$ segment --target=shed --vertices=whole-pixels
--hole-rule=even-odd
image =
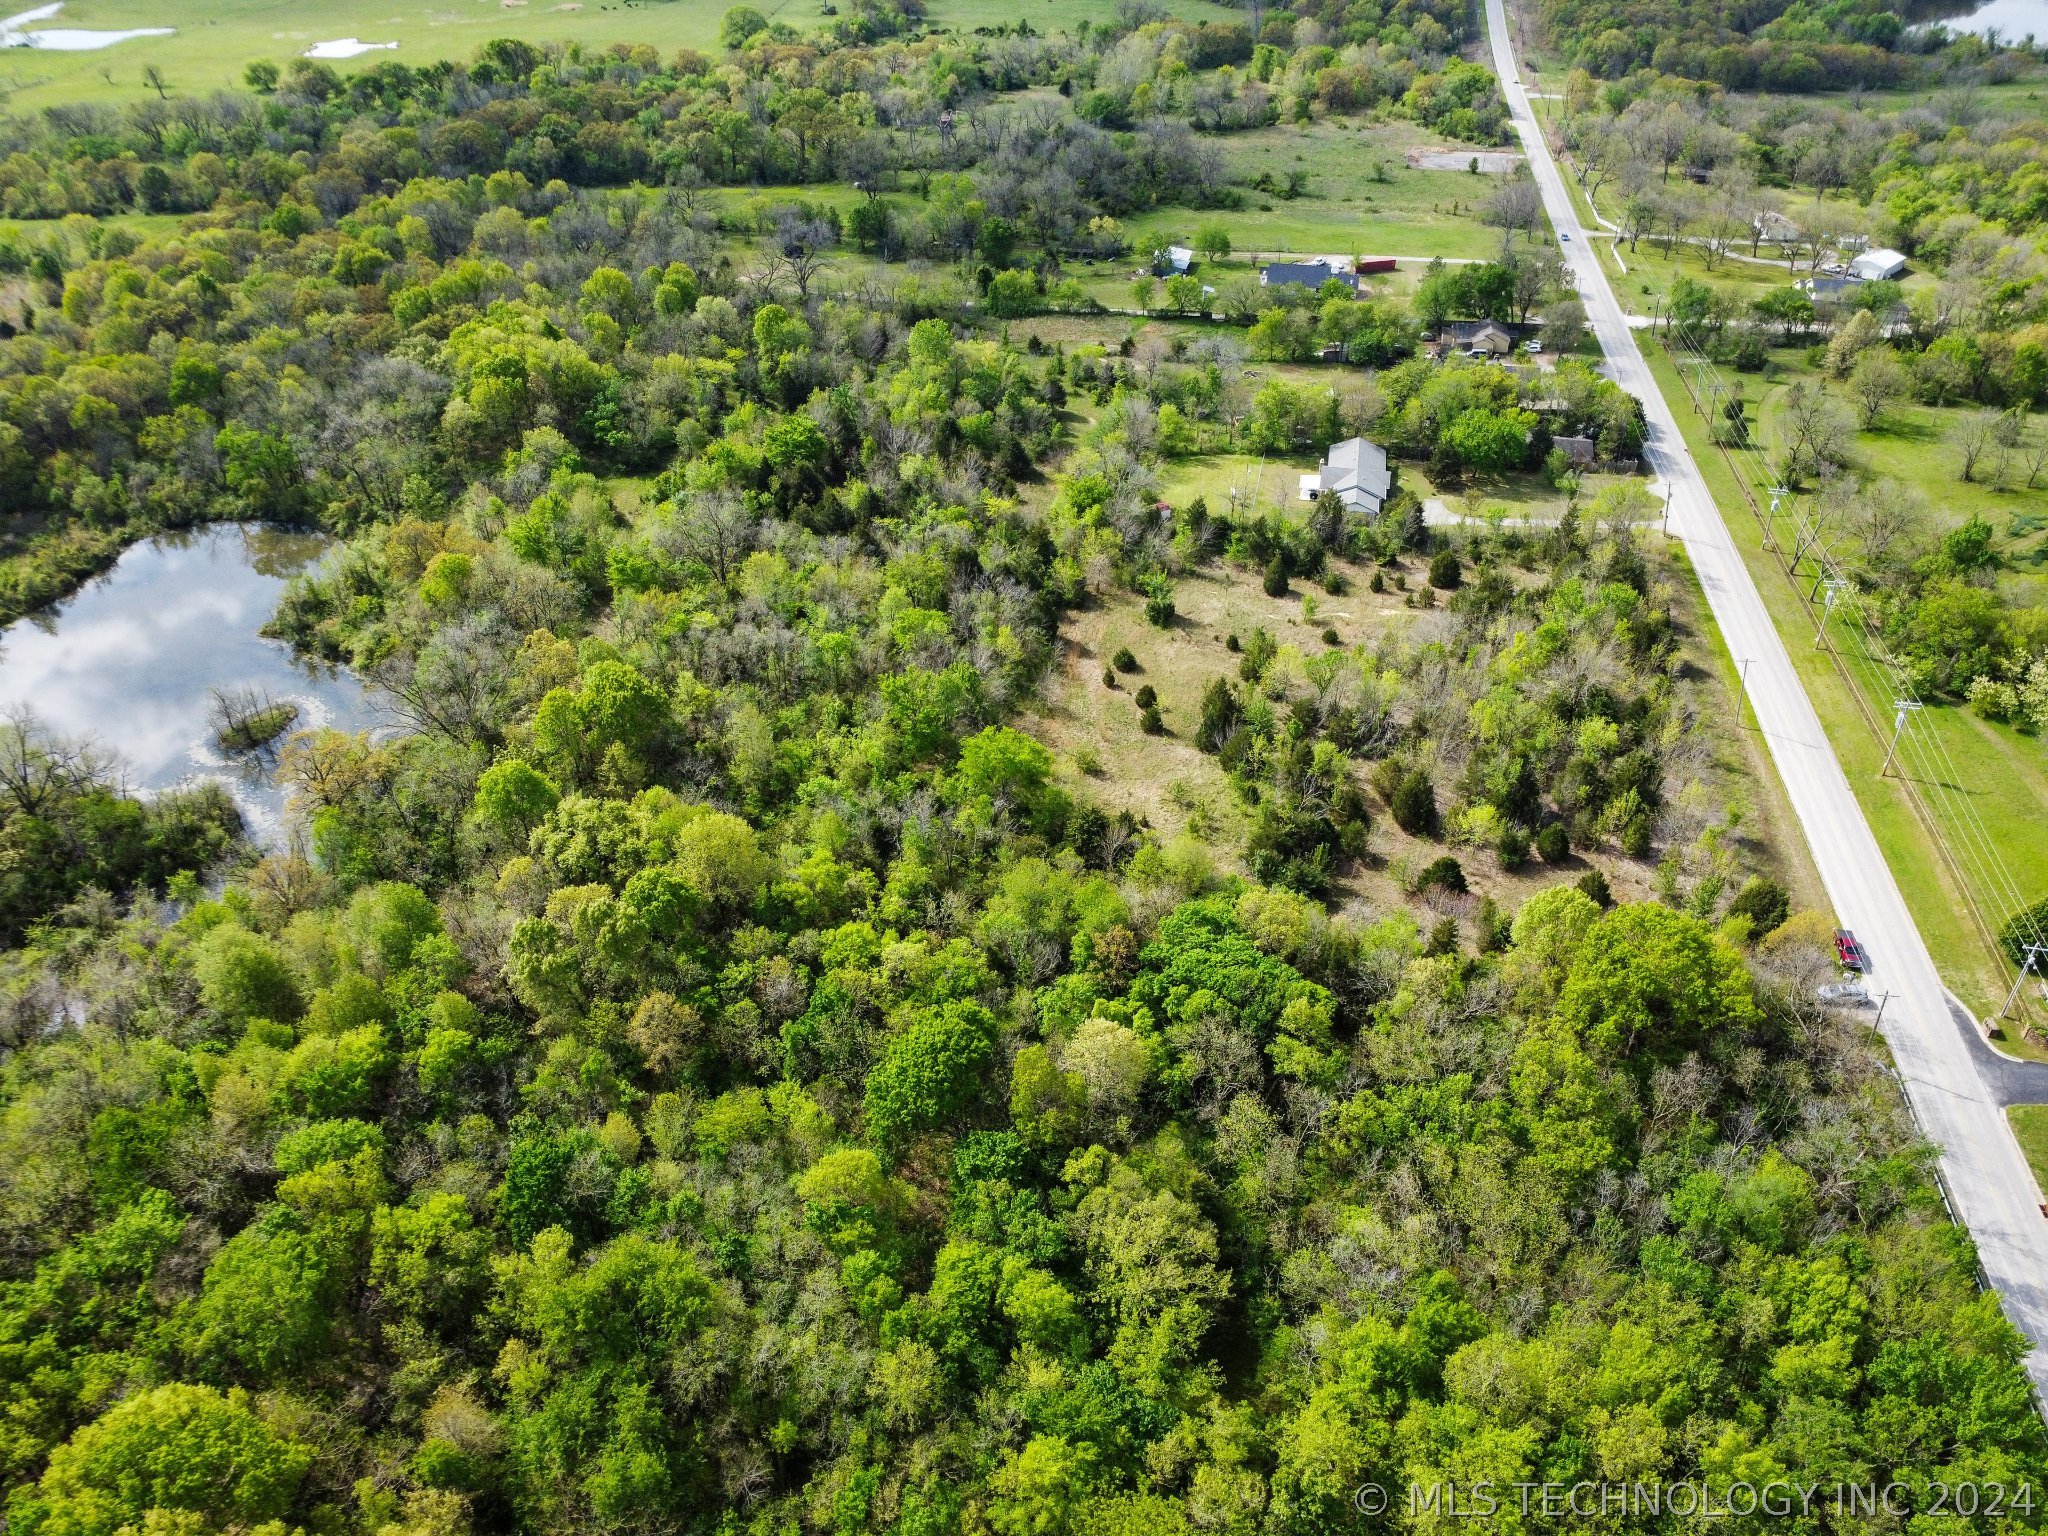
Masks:
[[[1566,454],[1573,466],[1581,469],[1590,467],[1596,460],[1596,444],[1594,439],[1584,436],[1559,435],[1552,438],[1553,446]]]
[[[1186,275],[1191,271],[1195,259],[1192,249],[1184,246],[1172,245],[1154,254],[1153,274],[1160,277]]]

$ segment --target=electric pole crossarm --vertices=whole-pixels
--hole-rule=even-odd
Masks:
[[[2001,1020],[2007,1017],[2028,974],[2048,956],[2048,944],[2030,944],[2025,946],[2022,962],[2011,989],[1997,1016]]]

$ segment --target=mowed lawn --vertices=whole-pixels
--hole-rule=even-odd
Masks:
[[[2024,464],[2009,460],[2003,476],[1995,476],[1987,461],[1968,482],[1961,478],[1961,453],[1953,441],[1957,428],[1975,407],[1939,407],[1904,401],[1889,408],[1873,429],[1856,433],[1850,450],[1854,467],[1880,485],[1890,481],[1906,487],[1919,498],[1940,531],[1978,516],[1994,529],[1994,546],[2010,566],[2003,580],[2017,602],[2048,602],[2048,576],[2042,563],[2048,547],[2048,471],[2028,488]],[[1746,379],[1744,389],[1763,443],[1777,442],[1786,393],[1796,380],[1822,384],[1848,405],[1841,392],[1792,353],[1777,353],[1778,375],[1768,384]],[[2048,416],[2036,416],[2030,424],[2034,432],[2048,431]]]
[[[398,42],[400,48],[332,62],[343,74],[393,57],[411,65],[467,56],[491,37],[515,37],[537,42],[647,43],[666,53],[685,47],[716,51],[720,20],[731,0],[444,0],[70,0],[49,26],[108,30],[166,26],[178,29],[172,37],[135,40],[102,50],[74,54],[13,49],[0,54],[0,85],[14,111],[79,100],[127,101],[147,92],[140,71],[154,62],[174,93],[202,93],[237,83],[248,61],[265,58],[282,63],[317,42],[354,36],[368,42]],[[930,25],[964,31],[1026,19],[1039,32],[1057,33],[1104,15],[1096,0],[929,0]],[[826,20],[820,0],[760,0],[756,9],[806,32]],[[1168,11],[1197,20],[1242,19],[1242,13],[1206,0],[1165,0]],[[0,0],[5,12],[28,8],[29,0],[17,6]]]

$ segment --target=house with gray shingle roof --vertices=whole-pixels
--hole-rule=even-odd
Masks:
[[[1354,273],[1334,267],[1326,260],[1319,259],[1308,262],[1273,262],[1261,267],[1260,284],[1266,288],[1298,283],[1311,289],[1320,289],[1323,284],[1334,280],[1356,293],[1358,280]]]
[[[1311,499],[1318,494],[1336,496],[1346,508],[1376,517],[1393,490],[1393,472],[1384,449],[1361,436],[1331,446],[1318,473],[1301,476],[1302,499]]]

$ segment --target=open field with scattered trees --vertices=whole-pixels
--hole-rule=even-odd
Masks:
[[[378,684],[400,729],[292,732],[279,747],[293,835],[257,849],[216,795],[126,796],[117,766],[22,719],[0,731],[0,1481],[19,1536],[413,1536],[672,1531],[697,1536],[1176,1536],[1352,1530],[1362,1482],[1829,1479],[2043,1486],[2048,1450],[2020,1358],[1866,1024],[1821,1002],[1833,929],[1750,744],[1725,728],[1731,677],[1638,475],[1643,411],[1577,354],[1584,324],[1513,175],[1474,205],[1486,255],[1366,290],[1158,280],[1110,315],[1079,274],[1150,264],[1146,219],[1247,212],[1232,139],[1377,117],[1479,149],[1500,139],[1501,105],[1460,5],[1163,19],[1129,7],[1058,33],[930,36],[914,4],[775,18],[737,8],[692,47],[487,41],[445,66],[292,64],[214,97],[119,98],[10,120],[0,184],[0,477],[16,613],[108,546],[203,519],[281,517],[328,529],[340,547],[289,589],[267,633]],[[1375,506],[1295,500],[1299,465],[1368,430],[1412,481]],[[1555,368],[1431,347],[1456,322],[1542,337]],[[1556,510],[1540,527],[1433,523],[1416,491]],[[1289,478],[1228,494],[1262,460]]]
[[[0,84],[9,105],[24,112],[74,102],[125,104],[156,95],[142,70],[154,64],[172,94],[195,98],[240,85],[246,64],[260,59],[282,66],[318,42],[349,37],[400,46],[333,61],[345,76],[394,60],[414,68],[465,59],[494,37],[600,51],[613,47],[651,47],[664,56],[682,48],[717,53],[727,6],[708,0],[520,0],[323,0],[317,7],[279,0],[68,0],[59,18],[44,25],[107,30],[172,26],[176,34],[75,53],[14,51],[0,53]],[[1056,34],[1107,19],[1086,0],[1035,0],[1026,11],[991,0],[934,0],[927,8],[931,26],[966,33],[1025,22],[1041,34]],[[806,31],[828,24],[833,16],[818,0],[796,0],[772,9],[775,22]],[[1200,23],[1240,20],[1240,13],[1210,0],[1165,0],[1161,9]]]

